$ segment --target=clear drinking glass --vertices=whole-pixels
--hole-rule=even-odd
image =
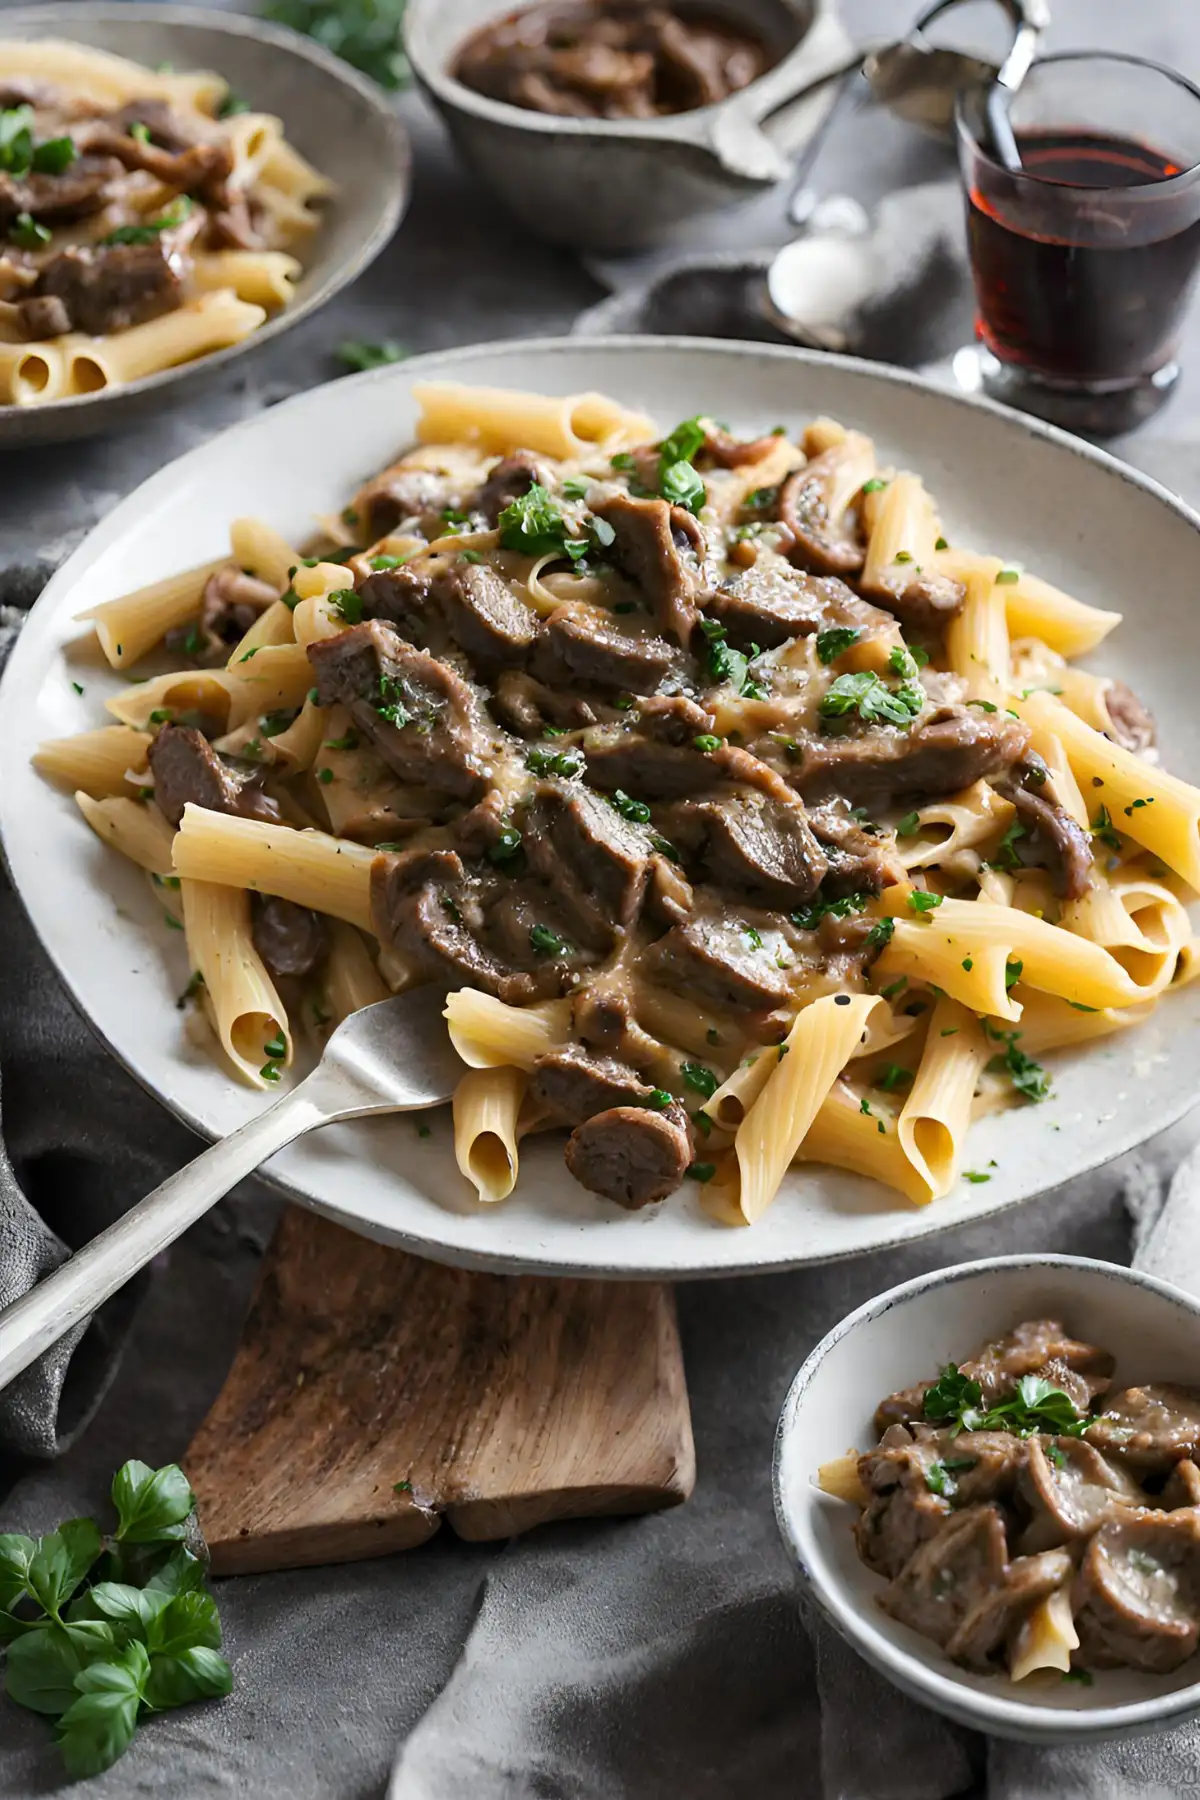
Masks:
[[[987,132],[986,90],[969,90],[958,101],[957,138],[967,201],[967,230],[976,297],[982,385],[992,396],[1080,432],[1103,437],[1133,428],[1162,406],[1179,374],[1174,352],[1200,258],[1200,88],[1162,65],[1114,53],[1078,52],[1036,61],[1011,104],[1010,120],[1021,157],[1020,170],[1004,167]]]

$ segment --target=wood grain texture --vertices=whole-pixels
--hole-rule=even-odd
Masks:
[[[444,1517],[464,1539],[500,1539],[556,1518],[648,1511],[683,1502],[694,1486],[694,1446],[672,1292],[664,1286],[481,1274],[444,1267],[365,1240],[305,1210],[288,1210],[268,1251],[235,1361],[185,1460],[217,1574],[363,1559],[415,1546],[432,1536]]]

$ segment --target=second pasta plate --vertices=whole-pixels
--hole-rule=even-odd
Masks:
[[[596,552],[626,526],[655,481],[684,507],[671,514],[684,541],[700,528],[686,522],[720,503],[723,465],[737,482],[752,449],[774,486],[747,481],[727,540],[748,567],[780,543],[773,500],[807,453],[812,466],[841,468],[856,508],[868,568],[856,577],[861,593],[878,593],[905,633],[886,620],[873,650],[870,628],[843,625],[791,650],[768,651],[760,666],[776,694],[814,679],[836,743],[843,700],[858,707],[867,691],[895,717],[908,706],[936,731],[939,667],[949,657],[948,711],[979,722],[973,741],[1033,733],[1028,758],[994,802],[979,782],[982,810],[950,878],[923,849],[925,831],[961,830],[955,819],[882,818],[891,871],[875,901],[827,881],[819,905],[853,941],[869,925],[880,970],[850,983],[863,997],[835,1014],[830,996],[816,1003],[839,1020],[837,1050],[816,1010],[808,1005],[787,1042],[798,1051],[794,1067],[842,1063],[860,1029],[870,1031],[873,1064],[838,1089],[839,1107],[824,1108],[772,1204],[743,1167],[744,1188],[731,1206],[723,1184],[733,1155],[719,1129],[712,1140],[715,1178],[687,1179],[663,1201],[631,1212],[578,1184],[564,1168],[560,1133],[525,1136],[516,1191],[502,1205],[482,1205],[456,1165],[449,1111],[424,1119],[337,1126],[293,1147],[268,1172],[295,1197],[370,1235],[453,1263],[598,1276],[695,1276],[796,1266],[901,1242],[1000,1210],[1105,1162],[1175,1121],[1194,1098],[1191,1075],[1200,1048],[1200,989],[1187,978],[1195,964],[1180,877],[1198,864],[1195,814],[1181,800],[1179,846],[1168,833],[1145,828],[1152,787],[1167,811],[1174,791],[1160,770],[1186,780],[1200,764],[1200,718],[1191,691],[1200,635],[1192,604],[1200,547],[1196,517],[1162,491],[1101,453],[990,405],[965,401],[901,373],[801,352],[687,340],[550,341],[452,352],[341,382],[282,405],[180,459],[117,508],[56,575],[21,635],[0,704],[0,815],[5,850],[16,885],[54,961],[91,1022],[136,1076],[189,1124],[215,1138],[234,1129],[264,1103],[215,1063],[176,1003],[190,982],[183,933],[172,931],[170,914],[183,910],[192,951],[222,923],[200,903],[221,876],[211,874],[214,845],[200,843],[205,819],[191,808],[176,843],[174,865],[184,875],[184,908],[175,876],[158,885],[88,832],[69,792],[56,792],[29,763],[35,748],[111,722],[138,707],[119,654],[106,661],[78,615],[176,573],[229,556],[230,521],[253,515],[281,535],[273,541],[311,548],[337,538],[337,512],[417,439],[430,382],[545,395],[607,395],[654,423],[628,442],[666,440],[669,451],[638,465],[611,438],[602,407],[578,413],[582,438],[605,439],[633,504],[612,495],[593,473],[569,475],[563,503],[584,505]],[[961,1178],[933,1200],[889,1148],[894,1187],[815,1158],[874,1167],[874,1130],[898,1143],[905,1084],[934,1080],[933,1040],[974,1033],[972,1080],[993,1060],[1002,1097],[1035,1103],[983,1113],[953,1166]],[[1168,950],[1177,988],[1127,1030],[1111,1031],[1100,1017],[1127,978],[1135,1004],[1152,989],[1156,956],[1137,933],[1132,938],[1089,918],[1090,900],[1071,899],[1068,862],[1113,842],[1099,889],[1105,906],[1156,908],[1154,929],[1174,934]],[[1157,719],[1160,765],[1114,821],[1091,791],[1112,781],[1102,730],[1108,693],[1088,669],[1128,684]],[[255,635],[264,661],[304,660],[300,645],[321,635],[328,646],[363,607],[336,592],[325,561],[296,574],[291,623],[276,602],[280,632]],[[753,758],[738,750],[746,720],[761,701],[744,654],[735,651],[737,686],[730,699],[726,653],[708,657],[713,687],[703,698],[723,737],[703,731],[684,749],[715,758],[727,783],[743,783]],[[684,1065],[684,1087],[695,1086],[699,1054],[688,1040],[711,998],[690,984],[686,961],[655,977],[662,997],[656,1034],[698,1060]],[[1058,899],[1050,873],[1021,859],[1018,839],[1056,832],[1045,794],[1063,796]],[[944,647],[928,631],[939,579],[965,586],[968,600]],[[903,1048],[887,1061],[912,977],[913,1014],[937,1005],[913,1041],[924,1041],[919,1071]],[[611,801],[632,828],[664,848],[657,812],[608,783]],[[562,603],[564,575],[539,577],[518,558],[510,576],[547,611]],[[919,597],[910,593],[900,537],[873,574],[892,525],[934,568]],[[476,549],[432,553],[479,564],[495,545],[496,532],[448,512]],[[668,1138],[686,1091],[676,1097],[647,1081],[641,1103],[662,1116],[660,1138]],[[1060,934],[1079,977],[1061,983],[1045,961],[1060,941],[1042,915],[1067,923],[1077,935]],[[1077,656],[1100,613],[1123,613],[1123,623],[1094,656]],[[339,678],[329,657],[314,657],[309,710],[332,706],[322,686]],[[387,575],[412,555],[426,556],[420,534],[369,565]],[[989,623],[1008,632],[1001,671],[968,668],[987,661]],[[1021,924],[1006,957],[985,928],[1000,913]],[[781,1084],[745,1079],[733,1099],[762,1107]],[[267,1086],[282,1073],[284,1036],[263,1035]],[[943,969],[931,966],[923,935],[941,905]],[[727,873],[730,919],[758,918],[754,895],[739,896]],[[936,1131],[913,1149],[916,1166],[946,1164]],[[563,936],[536,924],[547,953],[571,955]],[[387,845],[397,883],[410,878],[403,845]],[[795,943],[766,946],[779,970],[791,969]],[[546,768],[523,754],[549,788],[573,772]],[[663,891],[650,904],[676,907],[664,870],[653,877]],[[772,778],[756,743],[759,788],[770,798]],[[764,951],[755,924],[734,924],[756,953]],[[846,618],[879,620],[882,614],[862,600]],[[936,1099],[965,1117],[971,1094]],[[1070,659],[1046,662],[1044,642],[1058,642]],[[160,727],[176,710],[156,704],[147,722]],[[703,481],[691,464],[717,469],[705,502]],[[831,871],[839,848],[818,821]],[[233,756],[258,754],[250,743],[217,746]],[[722,421],[702,446],[697,419]],[[933,645],[934,666],[922,672],[921,638]],[[330,753],[354,746],[353,730],[327,746]],[[1036,629],[1040,613],[1059,607],[1058,622]],[[726,628],[704,628],[709,644],[726,642]],[[544,735],[565,738],[574,755],[569,721]],[[1024,1047],[1011,1029],[1025,1003]],[[342,777],[316,766],[310,779],[332,782]],[[789,915],[812,930],[809,906]],[[544,763],[558,759],[553,744],[535,754]],[[1123,944],[1119,965],[1100,947]],[[378,548],[389,527],[364,534]],[[583,751],[597,754],[604,746],[584,736]],[[1044,1069],[1026,1053],[1045,1046]],[[387,692],[374,712],[396,711]]]

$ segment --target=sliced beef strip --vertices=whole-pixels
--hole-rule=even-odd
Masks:
[[[71,318],[63,301],[56,296],[29,297],[16,303],[16,309],[21,328],[29,341],[40,341],[62,335],[71,330]]]
[[[630,621],[617,618],[602,609],[578,603],[566,603],[549,615],[532,653],[531,672],[535,678],[553,687],[582,683],[623,693],[652,694],[676,664],[676,653],[666,639],[651,632],[639,632]]]
[[[380,854],[371,870],[371,909],[376,935],[434,978],[463,980],[511,1004],[524,1004],[558,995],[572,978],[570,969],[557,962],[526,969],[506,960],[482,940],[486,921],[482,896],[456,852],[414,849],[396,854]]]
[[[1001,774],[1025,754],[1029,741],[1029,727],[1003,712],[991,715],[974,708],[948,706],[906,731],[890,725],[874,726],[861,732],[824,736],[809,734],[796,739],[801,759],[789,776],[806,800],[817,801],[841,797],[855,803],[887,800],[910,794],[931,798],[960,791],[982,778]]]
[[[1118,1456],[1139,1469],[1166,1471],[1177,1461],[1200,1449],[1200,1392],[1180,1385],[1161,1383],[1129,1388],[1106,1399],[1103,1411],[1086,1432],[1087,1440],[1102,1452]]]
[[[1080,1638],[1078,1661],[1096,1668],[1126,1666],[1157,1673],[1171,1672],[1195,1653],[1200,1636],[1200,1515],[1192,1508],[1165,1513],[1131,1511],[1103,1525],[1089,1541],[1073,1590],[1074,1621]]]
[[[277,976],[309,976],[324,961],[329,949],[330,937],[328,923],[320,914],[281,898],[255,895],[253,901],[253,942],[267,968]]]
[[[891,1578],[898,1575],[918,1547],[938,1532],[951,1516],[950,1499],[931,1489],[926,1474],[937,1458],[936,1448],[916,1443],[905,1433],[899,1441],[880,1445],[858,1458],[858,1477],[869,1498],[855,1525],[855,1537],[861,1559],[877,1573]]]
[[[635,1067],[652,1066],[660,1051],[658,1043],[645,1032],[637,1022],[630,997],[621,984],[619,976],[607,983],[603,980],[577,992],[573,1002],[573,1024],[576,1035],[592,1050]]]
[[[205,223],[205,246],[211,249],[256,250],[263,248],[265,241],[260,226],[262,215],[259,206],[244,194],[231,192],[221,207],[210,206]]]
[[[1051,1442],[1035,1436],[1029,1440],[1027,1460],[1021,1483],[1021,1496],[1031,1515],[1020,1542],[1021,1551],[1037,1551],[1085,1539],[1124,1507],[1146,1503],[1146,1497],[1128,1472],[1103,1457],[1092,1445],[1078,1438],[1064,1437]],[[1048,1444],[1054,1451],[1053,1461],[1047,1451]]]
[[[663,499],[637,499],[623,492],[599,504],[594,511],[613,528],[616,537],[608,555],[645,596],[662,630],[685,648],[700,616],[696,598],[699,581],[698,549],[703,540],[696,522],[683,508],[672,507]]]
[[[403,522],[413,520],[426,537],[441,535],[445,528],[442,511],[456,504],[460,484],[452,477],[437,471],[398,464],[386,469],[366,482],[354,497],[351,509],[358,514],[358,528],[364,542],[371,543],[393,532]]]
[[[894,619],[889,614],[857,597],[843,581],[831,576],[816,576],[794,568],[782,559],[761,557],[753,566],[703,596],[706,613],[724,625],[730,641],[743,648],[753,644],[770,649],[799,636],[810,636],[833,627],[857,628],[865,638],[884,636],[899,640]]]
[[[489,566],[455,561],[433,583],[433,595],[443,613],[451,637],[479,673],[489,679],[503,669],[523,667],[543,628],[538,614],[515,594],[506,581]]]
[[[535,485],[548,486],[551,479],[544,463],[528,450],[520,450],[501,459],[489,472],[474,503],[475,507],[484,514],[490,526],[495,527],[501,512],[516,500],[523,497]]]
[[[997,790],[1015,806],[1018,821],[1027,835],[1015,841],[1014,848],[1021,862],[1044,861],[1051,870],[1056,894],[1069,900],[1078,900],[1088,892],[1092,884],[1093,849],[1091,837],[1062,806],[1036,789],[1016,780],[997,785]]]
[[[785,805],[795,804],[795,792],[774,769],[739,746],[724,744],[714,751],[700,747],[696,738],[711,736],[712,717],[682,697],[669,696],[642,702],[632,723],[590,733],[585,744],[589,783],[609,792],[619,788],[649,800],[674,800],[706,792],[728,781],[755,788]]]
[[[1111,726],[1108,735],[1122,747],[1135,754],[1142,754],[1156,743],[1156,725],[1152,714],[1132,689],[1122,680],[1113,680],[1105,690],[1104,699]]]
[[[173,150],[135,138],[102,120],[77,132],[77,139],[88,151],[114,158],[127,170],[144,171],[168,187],[185,193],[225,200],[224,185],[233,171],[233,155],[228,146],[220,142],[196,142],[184,148]]]
[[[779,516],[791,535],[790,558],[800,567],[819,575],[852,576],[862,569],[866,553],[849,517],[831,518],[829,508],[840,454],[836,447],[818,456],[790,476],[780,489]]]
[[[103,123],[109,128],[127,136],[136,123],[146,127],[154,144],[164,149],[175,152],[186,150],[206,141],[202,131],[163,100],[147,97],[129,102],[104,116]]]
[[[968,1666],[983,1669],[991,1668],[1015,1630],[1032,1609],[1052,1594],[1069,1586],[1075,1570],[1070,1556],[1064,1549],[1054,1549],[1018,1557],[1006,1564],[1002,1583],[986,1592],[969,1610],[945,1645],[947,1656]]]
[[[1158,1498],[1158,1505],[1168,1510],[1180,1507],[1200,1507],[1200,1467],[1189,1457],[1174,1464]]]
[[[753,789],[737,788],[712,800],[679,802],[679,809],[689,811],[703,827],[702,863],[709,880],[734,895],[744,895],[760,903],[789,907],[811,899],[827,873],[828,863],[810,827],[802,803],[784,804]],[[667,823],[667,835],[674,841],[675,834]]]
[[[532,1068],[528,1091],[528,1104],[544,1121],[573,1128],[595,1115],[620,1107],[640,1107],[647,1104],[654,1090],[634,1069],[616,1059],[572,1045],[536,1058]]]
[[[219,755],[199,730],[189,726],[166,724],[159,730],[149,748],[148,759],[154,778],[154,799],[171,826],[179,826],[186,804],[194,804],[204,809],[277,823],[281,816],[277,803],[261,791],[262,771],[233,763]]]
[[[7,227],[19,214],[28,213],[35,219],[50,225],[61,224],[99,212],[108,203],[124,173],[121,163],[111,156],[84,154],[76,157],[63,173],[57,175],[33,171],[21,178],[0,170],[0,229]]]
[[[581,1185],[628,1209],[637,1209],[667,1196],[679,1186],[692,1159],[692,1143],[686,1112],[677,1100],[664,1111],[622,1106],[595,1115],[574,1129],[564,1152],[567,1169]]]
[[[885,1612],[945,1648],[975,1610],[1004,1585],[1007,1562],[1007,1547],[1003,1517],[997,1506],[989,1503],[962,1508],[921,1541],[878,1599]]]
[[[645,956],[646,971],[677,992],[694,995],[703,1002],[761,1012],[783,1004],[789,996],[788,984],[765,945],[757,948],[743,926],[730,916],[726,907],[716,900],[699,902],[691,916],[656,942]]]
[[[189,655],[195,663],[216,667],[226,661],[231,647],[237,644],[261,615],[278,597],[274,587],[232,565],[214,572],[204,585],[198,621],[172,629],[166,635],[165,643],[172,652]]]
[[[835,898],[858,892],[877,892],[905,878],[905,869],[886,840],[869,832],[836,801],[808,809],[809,825],[827,860],[827,873],[823,883],[824,897]]]
[[[926,571],[915,573],[907,564],[899,564],[877,583],[861,587],[864,596],[895,615],[906,632],[926,634],[940,632],[961,611],[965,601],[965,585],[950,577]]]
[[[389,626],[376,619],[307,646],[321,705],[346,704],[355,723],[398,777],[468,800],[477,800],[487,783],[489,747],[474,692],[456,671],[406,642]]]
[[[356,591],[362,603],[364,619],[382,619],[411,642],[428,648],[431,618],[434,613],[433,576],[422,567],[402,565],[398,568],[373,571],[356,584]]]
[[[151,243],[67,248],[52,257],[41,269],[34,297],[56,297],[68,312],[73,328],[89,335],[109,335],[177,309],[183,302],[183,285],[167,246],[159,237]]]
[[[645,830],[621,816],[610,803],[576,782],[540,781],[522,823],[524,848],[530,868],[553,888],[562,903],[583,928],[589,942],[600,949],[609,946],[616,930],[628,930],[637,919],[650,874],[650,846]]]
[[[601,697],[557,690],[518,670],[505,670],[497,677],[491,700],[492,709],[504,726],[519,737],[534,738],[543,736],[547,725],[560,730],[580,729],[597,723],[604,716],[611,718],[613,714]]]

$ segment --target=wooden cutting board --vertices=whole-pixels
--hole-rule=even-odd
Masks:
[[[264,1261],[239,1349],[220,1393],[185,1458],[216,1573],[238,1573],[366,1558],[416,1546],[435,1534],[443,1518],[466,1540],[503,1538],[552,1519],[656,1510],[685,1501],[695,1482],[694,1444],[672,1291],[659,1285],[491,1275],[446,1268],[371,1242],[298,1207],[284,1214]]]

